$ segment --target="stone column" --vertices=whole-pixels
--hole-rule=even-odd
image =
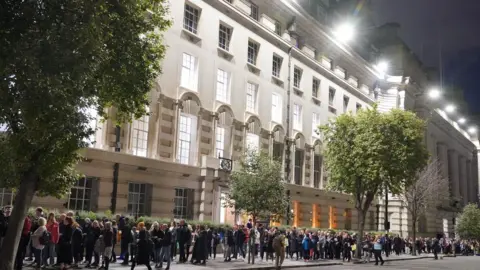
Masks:
[[[455,150],[449,148],[448,153],[448,163],[449,175],[448,175],[451,182],[452,188],[452,193],[454,197],[458,197],[461,195],[460,192],[459,177],[458,179],[459,174],[459,170],[458,155]]]
[[[290,174],[290,183],[294,184],[295,182],[295,158],[296,144],[296,140],[292,140],[291,143],[290,163],[290,169],[291,167]]]
[[[216,132],[218,124],[219,115],[216,112],[211,114],[212,122],[211,143],[210,156],[213,157],[217,157],[216,148]],[[223,154],[222,155],[223,157]]]
[[[147,157],[155,159],[159,158],[158,153],[158,149],[159,131],[161,116],[160,111],[161,113],[161,103],[153,103],[152,106],[149,118],[148,128],[147,147]]]
[[[404,110],[405,108],[405,90],[402,90],[398,92],[399,103],[398,106],[399,109]]]
[[[468,184],[466,176],[467,176],[466,171],[466,160],[464,156],[460,156],[458,157],[459,171],[459,182],[461,194],[463,201],[464,205],[468,204],[468,192],[469,194],[468,188]]]
[[[268,133],[269,137],[268,135],[269,140],[267,141],[269,141],[269,145],[268,152],[272,160],[273,160],[273,149],[274,137],[275,133],[272,131],[271,131]]]
[[[176,100],[174,104],[174,137],[172,147],[173,147],[172,152],[172,162],[176,162],[178,149],[177,148],[179,132],[178,131],[179,127],[180,111],[183,107],[183,101],[181,100]]]
[[[476,189],[473,181],[472,180],[472,162],[471,160],[467,160],[466,163],[466,178],[468,190],[468,202],[475,202],[475,191]]]
[[[313,188],[314,186],[315,179],[314,176],[314,168],[315,150],[315,145],[313,145],[310,150],[310,184],[309,186]]]
[[[453,195],[452,184],[451,179],[449,179],[449,167],[448,160],[449,160],[447,147],[444,143],[438,142],[437,145],[437,157],[440,164],[441,172],[443,177],[447,178],[449,182],[449,189],[450,195]]]

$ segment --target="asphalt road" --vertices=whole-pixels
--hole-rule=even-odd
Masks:
[[[382,266],[376,266],[373,264],[367,264],[361,265],[357,264],[353,265],[333,266],[328,267],[329,270],[366,270],[377,269],[385,268],[391,270],[423,270],[427,269],[446,270],[480,270],[480,256],[470,256],[466,257],[460,256],[455,258],[445,258],[442,260],[425,259],[387,262]],[[311,268],[295,268],[301,270],[311,270]]]

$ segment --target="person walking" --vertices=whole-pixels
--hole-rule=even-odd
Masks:
[[[42,252],[45,247],[48,243],[48,239],[50,236],[47,230],[46,225],[46,220],[42,217],[41,216],[38,220],[38,227],[33,233],[31,237],[31,239],[33,250],[35,261],[34,261],[36,269],[40,269],[42,262]]]
[[[285,240],[285,236],[283,233],[279,233],[273,240],[273,248],[275,252],[275,266],[277,270],[280,270],[282,265],[285,258],[285,242],[289,240]]]
[[[383,245],[381,244],[381,240],[379,237],[374,244],[373,249],[375,260],[375,265],[378,265],[379,260],[380,260],[382,266],[384,263],[384,261],[382,257],[382,253]]]

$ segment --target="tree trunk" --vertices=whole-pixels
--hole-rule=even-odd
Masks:
[[[416,256],[416,223],[415,219],[417,218],[413,217],[412,223],[413,231],[412,235],[413,235],[412,253],[413,256]]]
[[[366,212],[361,209],[357,209],[358,223],[358,227],[357,246],[356,253],[357,259],[361,259],[362,251],[362,245],[364,234],[364,229]]]
[[[33,173],[27,173],[22,177],[19,189],[15,198],[15,203],[12,210],[12,215],[10,216],[9,223],[6,235],[3,241],[3,245],[0,254],[0,270],[10,270],[14,269],[15,259],[26,215],[29,208],[32,202],[38,177]]]

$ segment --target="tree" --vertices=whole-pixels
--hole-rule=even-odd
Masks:
[[[425,128],[425,122],[412,113],[399,110],[393,110],[387,113],[380,113],[375,105],[370,109],[362,109],[356,115],[348,114],[343,114],[332,120],[326,125],[320,127],[326,143],[324,152],[326,168],[329,172],[329,189],[354,195],[355,208],[358,213],[358,223],[359,235],[363,237],[366,214],[371,204],[384,185],[390,186],[392,192],[400,192],[404,186],[408,186],[420,168],[426,164],[428,156],[423,140]],[[357,257],[361,256],[361,249],[357,249]]]
[[[475,204],[469,204],[465,206],[461,214],[458,216],[456,226],[456,231],[459,237],[463,239],[471,239],[480,240],[480,211],[479,207]]]
[[[433,160],[418,174],[417,179],[414,184],[410,185],[404,192],[402,196],[406,203],[406,207],[412,219],[413,240],[416,238],[417,225],[420,217],[424,216],[428,210],[434,208],[441,200],[441,198],[448,198],[449,194],[448,179],[441,174],[441,165],[437,160]],[[413,253],[415,256],[415,247],[413,247]]]
[[[225,194],[225,202],[228,207],[234,207],[236,212],[242,212],[251,216],[255,223],[260,217],[280,217],[284,216],[289,203],[289,200],[286,194],[286,187],[281,174],[282,168],[281,163],[272,159],[267,153],[258,153],[255,151],[248,151],[240,162],[240,169],[232,172],[228,185],[230,190]]]
[[[166,49],[162,41],[162,34],[172,23],[167,17],[166,0],[98,0],[23,1],[8,0],[3,2],[0,15],[0,126],[6,126],[6,131],[1,134],[0,143],[0,186],[17,189],[14,207],[0,257],[0,270],[12,269],[24,218],[35,194],[60,197],[66,194],[78,177],[75,166],[81,159],[79,149],[87,147],[89,138],[94,132],[89,123],[94,117],[90,111],[97,111],[101,117],[114,117],[118,124],[129,121],[133,116],[137,118],[145,114],[148,103],[148,95],[154,80],[161,71],[161,63]],[[112,106],[116,110],[106,110]]]

